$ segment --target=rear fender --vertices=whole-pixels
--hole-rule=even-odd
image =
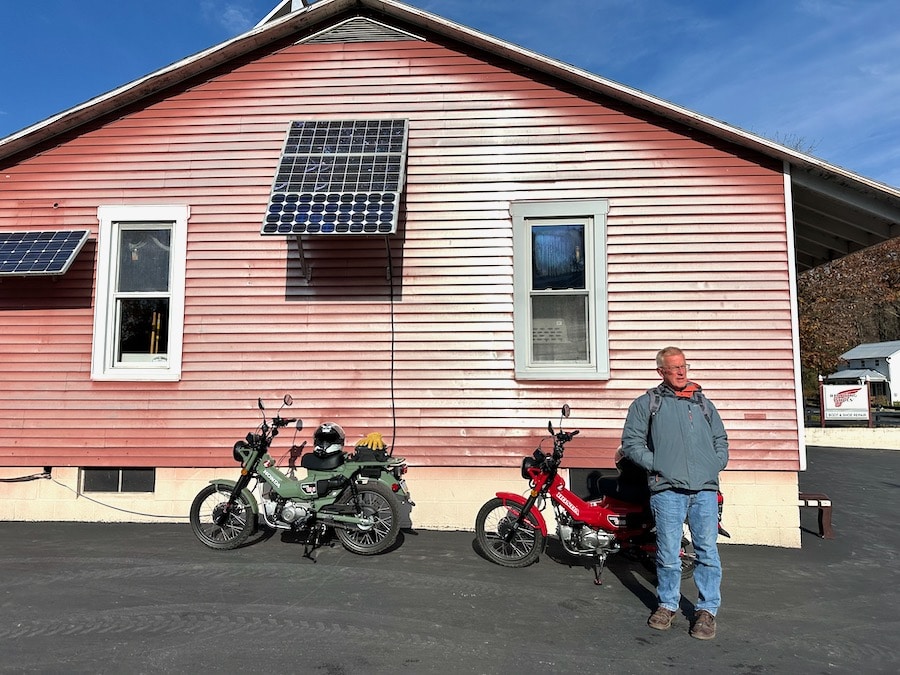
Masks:
[[[511,503],[524,507],[526,503],[526,498],[519,494],[506,492],[497,492],[496,497],[502,500],[504,504]],[[545,537],[548,533],[547,525],[541,513],[533,506],[529,513],[535,524]]]
[[[254,514],[259,515],[259,507],[257,501],[254,496],[246,487],[241,493],[250,506]],[[228,489],[233,490],[236,484],[236,481],[228,479],[213,479],[209,483],[218,487],[224,487]]]

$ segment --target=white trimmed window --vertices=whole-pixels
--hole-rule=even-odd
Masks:
[[[185,270],[188,206],[147,205],[143,206],[101,206],[98,210],[99,225],[97,282],[95,309],[91,377],[96,380],[175,381],[180,380],[184,315]]]
[[[514,202],[510,208],[513,223],[515,367],[517,379],[572,380],[609,379],[609,363],[606,282],[606,218],[608,203],[604,200],[567,200],[540,202]]]

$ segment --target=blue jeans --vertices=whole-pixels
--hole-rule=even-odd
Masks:
[[[674,612],[678,610],[680,601],[681,565],[679,556],[685,518],[688,522],[692,541],[697,557],[694,579],[699,595],[695,610],[706,610],[715,616],[721,603],[720,587],[722,576],[722,570],[716,542],[718,531],[718,506],[717,493],[712,490],[693,492],[670,489],[651,494],[650,503],[657,530],[657,592],[660,606]]]

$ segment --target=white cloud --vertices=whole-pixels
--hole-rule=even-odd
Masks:
[[[258,23],[262,16],[257,16],[259,10],[250,2],[224,2],[220,0],[202,0],[201,7],[204,19],[221,27],[230,35],[237,35],[247,31]]]

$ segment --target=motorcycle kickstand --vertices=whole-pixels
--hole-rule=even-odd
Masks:
[[[594,572],[595,577],[594,582],[595,585],[602,585],[602,579],[601,577],[605,562],[606,558],[606,555],[598,555],[594,557],[594,563],[592,567]]]
[[[305,542],[303,557],[308,559],[315,563],[317,560],[312,557],[312,553],[320,547],[320,537],[325,531],[325,527],[321,525],[311,527]]]

